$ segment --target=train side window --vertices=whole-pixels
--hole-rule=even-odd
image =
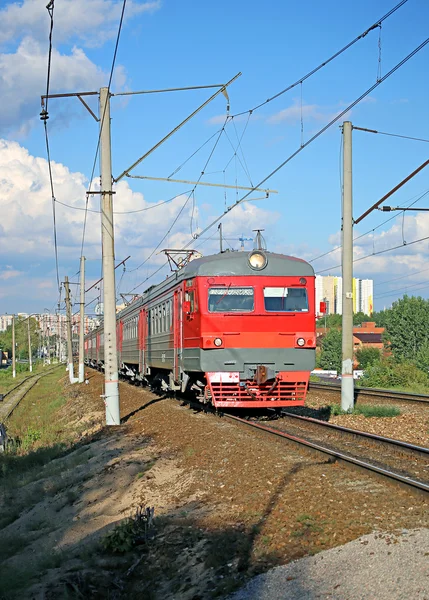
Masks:
[[[303,288],[269,287],[265,287],[264,290],[264,304],[266,312],[309,312],[308,303],[307,290]]]

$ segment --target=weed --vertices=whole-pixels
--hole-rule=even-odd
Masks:
[[[21,441],[22,450],[26,451],[34,445],[37,441],[41,439],[42,435],[41,431],[30,426],[29,426],[23,437]]]
[[[292,532],[290,536],[297,538],[302,537],[311,533],[319,533],[323,531],[323,529],[317,522],[315,518],[310,515],[306,514],[302,514],[297,517],[296,520],[300,527]]]
[[[399,416],[401,413],[400,409],[396,407],[383,405],[360,405],[356,406],[352,412],[342,410],[340,405],[335,404],[331,406],[331,414],[335,416],[340,415],[350,414],[357,415],[362,415],[366,417],[388,417]]]
[[[184,451],[185,457],[189,458],[193,456],[195,453],[195,449],[191,447],[186,447]]]
[[[363,405],[355,407],[354,414],[360,414],[366,417],[391,417],[398,416],[402,413],[399,408],[393,406],[381,405]]]
[[[148,530],[152,525],[154,509],[138,507],[134,516],[129,517],[114,527],[101,541],[102,546],[106,551],[114,553],[124,553],[130,551],[136,545],[146,540],[147,536]]]

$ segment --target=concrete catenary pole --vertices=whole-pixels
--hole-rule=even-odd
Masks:
[[[15,317],[16,316],[12,315],[12,366],[13,378],[17,377],[16,376],[16,355],[15,334]]]
[[[223,253],[223,246],[222,229],[222,223],[220,223],[218,227],[220,239],[220,253]]]
[[[118,369],[116,338],[116,305],[115,282],[113,205],[111,155],[110,118],[110,97],[108,88],[100,88],[100,151],[101,173],[101,217],[102,239],[102,258],[104,285],[103,301],[104,307],[104,349],[105,383],[104,397],[106,410],[106,425],[120,425],[120,415]]]
[[[45,314],[42,314],[42,343],[43,361],[43,365],[47,364],[46,363],[46,332],[46,325]]]
[[[60,302],[58,305],[58,321],[59,341],[59,362],[62,362],[62,355],[63,357],[62,350],[62,316],[60,310]]]
[[[66,306],[67,336],[68,358],[68,363],[69,377],[70,383],[74,383],[78,380],[74,378],[73,367],[73,360],[72,337],[71,312],[70,298],[69,283],[68,278],[66,275],[64,284],[65,288],[66,296],[65,298]]]
[[[353,238],[352,195],[352,123],[346,120],[343,124],[343,187],[342,210],[342,369],[341,392],[341,408],[345,411],[352,411],[354,407],[353,351]]]
[[[48,357],[47,360],[47,364],[50,365],[51,363],[51,358],[50,339],[50,315],[47,315],[47,324],[48,322],[47,329],[47,353]]]
[[[28,344],[29,362],[29,369],[31,373],[32,371],[32,356],[31,341],[30,322],[30,316],[27,321],[28,328],[27,326],[28,332]]]
[[[85,319],[85,257],[81,256],[80,267],[80,318],[79,341],[79,364],[78,379],[79,383],[84,383],[84,339],[85,329],[84,325]]]

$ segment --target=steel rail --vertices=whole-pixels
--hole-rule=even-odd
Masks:
[[[416,493],[425,495],[429,493],[429,484],[408,477],[394,471],[389,470],[348,455],[333,449],[325,447],[296,436],[271,427],[267,427],[259,424],[224,412],[220,413],[213,407],[182,399],[187,405],[196,410],[214,414],[219,414],[223,417],[262,431],[266,433],[280,437],[307,449],[329,457],[332,462],[339,461],[344,463],[350,467],[362,470],[366,473],[371,472],[382,478],[392,481]],[[413,445],[397,440],[393,440],[400,447],[404,449],[410,450]],[[356,430],[348,430],[356,435],[362,433],[369,438],[377,436]],[[429,454],[429,449],[420,447],[416,447],[418,450],[423,452],[425,456]],[[328,424],[335,429],[341,429],[340,427],[333,424]],[[312,419],[312,420],[319,424],[318,420]],[[389,441],[390,438],[383,438]]]
[[[25,383],[29,382],[31,379],[35,379],[29,387],[24,392],[21,398],[18,399],[16,403],[7,411],[5,413],[2,418],[5,420],[9,418],[13,412],[31,389],[36,385],[41,378],[53,372],[57,366],[56,366],[51,369],[42,373],[37,373],[28,377],[21,382],[16,386],[3,395],[3,402],[7,395],[11,394],[19,388]],[[3,408],[0,405],[0,409]],[[0,414],[2,411],[0,410]]]
[[[412,491],[425,494],[429,493],[429,484],[424,483],[402,475],[393,471],[379,467],[375,465],[347,455],[341,452],[327,448],[309,441],[273,428],[264,426],[254,422],[249,421],[233,415],[224,414],[223,416],[227,418],[270,434],[295,443],[308,449],[328,456],[334,461],[340,461],[345,463],[350,466],[372,472],[390,481],[394,481]]]
[[[323,427],[357,436],[363,438],[365,438],[391,445],[414,453],[418,453],[426,457],[429,457],[429,448],[415,445],[399,440],[382,436],[368,432],[361,431],[320,420],[311,417],[307,417],[291,413],[286,409],[282,409],[282,414],[288,418],[290,418],[314,424],[320,427]]]
[[[24,379],[18,384],[14,387],[9,390],[4,394],[3,395],[3,400],[8,396],[11,394],[25,383],[31,379],[37,376],[39,374],[34,374]]]
[[[383,397],[394,400],[400,400],[414,402],[429,403],[429,395],[407,392],[403,392],[395,390],[387,390],[379,388],[373,388],[355,387],[355,396],[363,395],[361,396]],[[336,393],[341,391],[341,385],[334,383],[316,383],[310,382],[309,387],[310,392],[312,389],[323,390]]]

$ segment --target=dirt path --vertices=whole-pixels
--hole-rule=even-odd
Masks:
[[[59,412],[58,419],[79,435],[69,451],[19,481],[19,494],[13,498],[16,506],[26,498],[28,509],[22,510],[1,531],[4,540],[14,540],[13,553],[9,545],[6,563],[1,566],[11,580],[25,581],[32,594],[26,597],[19,589],[4,598],[27,597],[38,599],[79,598],[128,598],[194,600],[220,597],[235,590],[252,575],[263,572],[272,567],[346,543],[375,530],[392,532],[429,526],[428,506],[425,502],[402,491],[309,454],[298,453],[295,447],[243,428],[218,417],[196,413],[176,400],[157,397],[143,389],[121,383],[121,408],[124,426],[103,429],[104,407],[101,401],[102,377],[91,371],[89,385],[68,387],[69,401]],[[132,550],[123,554],[105,552],[100,542],[113,527],[134,512],[138,506],[155,508],[155,522],[146,537],[124,525],[111,534],[110,547],[117,550],[122,542],[139,542]],[[10,505],[7,495],[3,494],[1,510]]]

